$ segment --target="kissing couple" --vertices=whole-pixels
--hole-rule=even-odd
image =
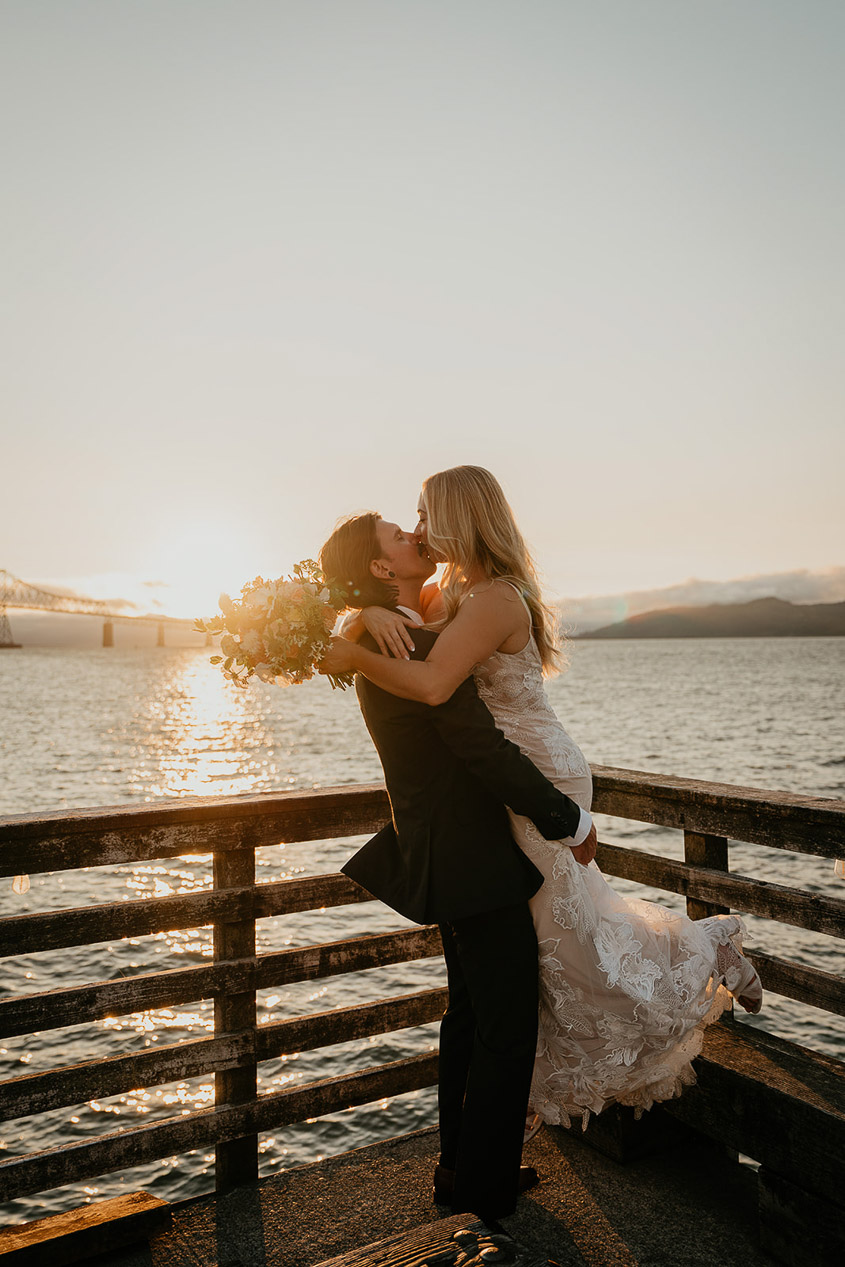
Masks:
[[[701,1049],[703,1031],[735,998],[749,1011],[760,1011],[762,992],[758,974],[741,952],[742,924],[736,915],[693,920],[658,905],[621,896],[608,885],[594,861],[597,837],[589,812],[592,790],[590,766],[549,705],[544,680],[559,663],[555,615],[542,599],[534,564],[498,480],[483,467],[460,466],[431,475],[423,484],[414,533],[369,512],[341,522],[321,549],[321,568],[349,597],[350,613],[319,668],[325,673],[355,672],[359,704],[384,770],[393,819],[342,868],[345,873],[403,916],[441,928],[450,1000],[439,1031],[440,1158],[434,1174],[435,1200],[494,1224],[514,1211],[519,1194],[539,1181],[534,1169],[520,1166],[527,1116],[566,1126],[615,1102],[646,1109],[696,1081],[691,1062]],[[445,565],[439,586],[428,584],[437,564]]]

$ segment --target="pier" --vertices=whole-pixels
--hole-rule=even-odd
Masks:
[[[434,1051],[258,1096],[257,1064],[272,1057],[406,1029],[440,1018],[447,994],[442,987],[257,1026],[256,990],[440,955],[438,929],[423,926],[257,955],[257,919],[372,900],[344,875],[320,875],[256,885],[255,849],[285,841],[315,841],[374,832],[390,813],[383,786],[371,785],[229,798],[186,798],[158,804],[0,818],[0,872],[3,876],[210,854],[214,886],[206,891],[0,919],[0,955],[9,956],[214,925],[213,963],[153,972],[0,1000],[0,1036],[25,1034],[213,998],[214,1034],[187,1042],[16,1077],[0,1083],[0,1118],[7,1121],[196,1075],[215,1075],[215,1105],[0,1163],[0,1203],[199,1148],[215,1150],[215,1193],[178,1205],[143,1201],[98,1222],[97,1203],[43,1222],[0,1232],[0,1262],[27,1261],[74,1262],[96,1252],[115,1267],[272,1263],[310,1267],[339,1257],[351,1264],[454,1262],[464,1233],[484,1263],[496,1248],[472,1218],[438,1223],[428,1192],[437,1139],[427,1130],[260,1181],[259,1135],[294,1123],[437,1084]],[[526,1264],[744,1263],[825,1264],[845,1257],[845,1063],[728,1018],[708,1028],[694,1088],[636,1122],[629,1110],[609,1109],[585,1131],[545,1128],[525,1153],[546,1175],[506,1226],[514,1247],[499,1245],[499,1260]],[[736,874],[730,868],[729,840],[833,859],[845,856],[845,802],[595,766],[594,812],[683,832],[683,862],[601,841],[596,858],[604,873],[684,896],[693,919],[733,909],[770,920],[766,946],[747,948],[767,991],[845,1015],[845,981],[836,974],[785,959],[779,952],[778,927],[784,924],[845,937],[845,900]],[[667,1255],[687,1227],[685,1257]]]

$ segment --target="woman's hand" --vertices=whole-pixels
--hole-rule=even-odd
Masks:
[[[418,623],[400,613],[373,605],[362,610],[361,615],[366,628],[376,642],[382,654],[405,660],[410,659],[409,652],[415,649],[413,638],[410,632],[411,628],[419,627]]]
[[[331,637],[329,648],[317,666],[318,672],[325,675],[338,675],[349,672],[354,672],[357,668],[354,659],[357,648],[355,644],[342,637]]]

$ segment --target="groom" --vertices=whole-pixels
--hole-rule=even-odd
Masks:
[[[519,1192],[537,1183],[536,1171],[519,1165],[537,1037],[538,951],[528,900],[544,882],[541,873],[513,842],[505,805],[532,819],[546,839],[565,839],[585,866],[595,853],[595,832],[589,815],[553,786],[497,728],[470,675],[444,704],[432,706],[392,695],[359,676],[356,683],[361,710],[382,762],[393,819],[341,869],[368,891],[411,920],[439,924],[447,967],[450,1000],[440,1029],[439,1076],[440,1161],[435,1171],[435,1199],[459,1212],[474,1212],[489,1224],[513,1212]],[[420,624],[420,591],[435,567],[409,534],[371,512],[342,521],[323,547],[319,558],[326,577],[347,589],[353,604],[391,606]],[[412,658],[424,660],[436,637],[432,631],[414,627]]]

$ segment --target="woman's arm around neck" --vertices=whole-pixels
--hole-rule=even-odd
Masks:
[[[468,594],[452,622],[444,628],[425,661],[408,661],[389,658],[351,643],[329,653],[323,670],[334,673],[350,669],[360,672],[377,686],[400,697],[435,705],[449,699],[459,684],[481,663],[497,650],[516,652],[524,646],[529,632],[525,607],[516,591],[504,581],[481,584]],[[342,669],[338,667],[342,658],[347,660]]]

